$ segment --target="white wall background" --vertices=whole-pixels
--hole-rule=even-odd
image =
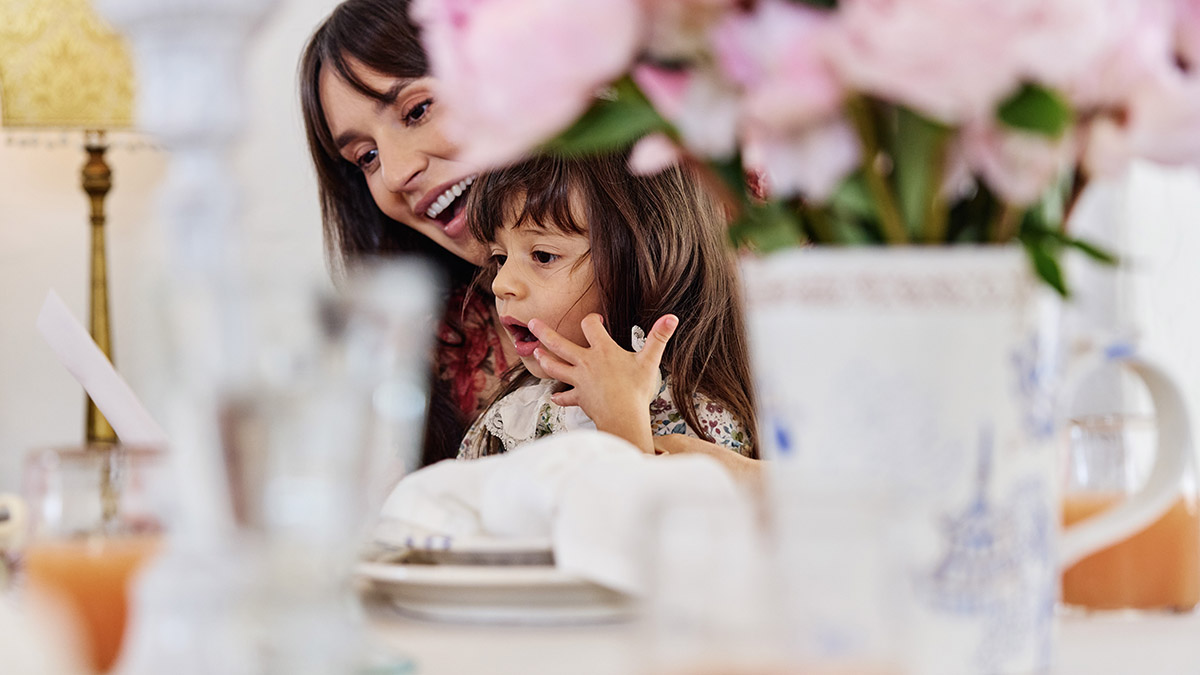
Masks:
[[[84,154],[78,145],[30,148],[0,143],[0,491],[18,488],[20,458],[32,448],[81,441],[83,430],[83,394],[37,335],[33,322],[47,291],[54,287],[82,321],[86,316],[88,223],[86,200],[77,181]],[[1083,272],[1075,276],[1088,310],[1140,327],[1145,350],[1176,368],[1194,405],[1200,400],[1200,196],[1200,179],[1194,174],[1141,168],[1092,199],[1085,219],[1129,253],[1136,268],[1117,276],[1118,297],[1109,297],[1113,275]],[[296,94],[295,69],[302,44],[315,24],[336,4],[336,0],[282,0],[261,30],[247,59],[245,87],[250,97],[246,132],[236,158],[244,206],[242,222],[252,257],[265,268],[317,273],[324,270],[315,182],[307,158]],[[166,162],[160,153],[118,145],[108,154],[116,185],[108,200],[111,300],[116,362],[134,389],[151,398],[156,389],[161,345],[155,344],[154,280],[161,274],[162,245],[153,198]]]
[[[53,136],[54,147],[30,147],[0,140],[0,491],[18,489],[21,457],[31,449],[83,440],[83,390],[62,367],[37,333],[34,322],[48,289],[55,289],[80,320],[86,323],[88,250],[90,239],[88,203],[78,181],[85,154],[74,136]],[[249,98],[245,133],[235,159],[242,190],[243,228],[250,255],[266,268],[321,274],[324,268],[315,182],[305,144],[296,84],[296,65],[305,39],[338,0],[280,0],[247,55],[244,86]],[[167,158],[158,151],[134,148],[118,137],[107,158],[114,175],[114,187],[107,200],[110,298],[116,364],[134,389],[146,396],[152,413],[163,353],[156,342],[155,280],[162,272],[163,242],[156,218],[155,189],[160,183]],[[0,128],[0,139],[12,136]]]

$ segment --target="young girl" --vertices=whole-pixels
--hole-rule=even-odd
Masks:
[[[590,426],[619,436],[652,454],[655,436],[687,433],[753,457],[755,420],[741,306],[733,259],[726,242],[723,211],[688,170],[676,167],[651,176],[633,176],[627,168],[627,152],[576,159],[541,157],[479,177],[467,203],[467,219],[473,235],[490,249],[487,271],[500,320],[514,340],[523,368],[467,432],[458,457],[471,458],[502,452],[554,432]],[[642,328],[652,326],[647,339]]]

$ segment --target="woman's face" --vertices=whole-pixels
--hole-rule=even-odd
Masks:
[[[363,95],[329,68],[322,68],[319,80],[319,92],[326,121],[341,156],[361,170],[375,202],[387,216],[416,230],[459,257],[478,265],[486,258],[484,246],[471,236],[465,222],[465,192],[475,175],[469,166],[456,160],[458,147],[443,135],[441,128],[442,115],[435,98],[432,78],[407,79],[382,74],[351,60],[351,67],[358,78],[375,91],[387,93],[387,103]]]

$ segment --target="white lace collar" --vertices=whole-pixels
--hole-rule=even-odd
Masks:
[[[545,379],[519,389],[506,396],[490,408],[484,418],[484,426],[487,431],[501,440],[507,452],[535,439],[540,425],[547,427],[551,433],[579,429],[596,429],[595,424],[579,406],[562,407],[556,404],[550,398],[560,384],[556,380]]]

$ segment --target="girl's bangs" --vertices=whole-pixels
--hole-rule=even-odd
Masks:
[[[541,157],[521,164],[485,174],[475,185],[480,207],[474,214],[478,217],[470,224],[478,236],[487,241],[494,241],[496,229],[508,226],[515,228],[534,227],[575,235],[588,235],[585,205],[590,197],[590,185],[576,163],[566,159]]]

